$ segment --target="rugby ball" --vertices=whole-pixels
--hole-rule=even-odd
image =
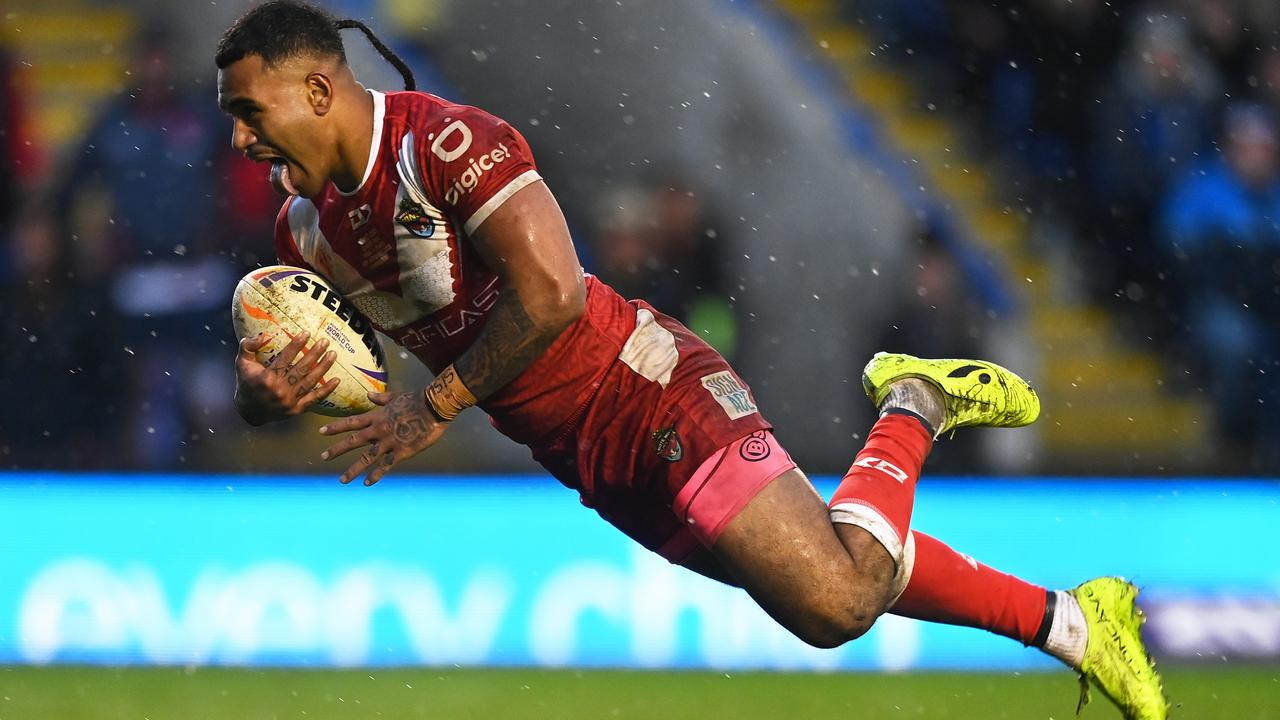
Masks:
[[[372,410],[375,406],[367,397],[368,392],[385,392],[387,381],[384,353],[373,327],[340,292],[322,277],[305,269],[288,266],[269,266],[250,272],[239,281],[233,293],[232,318],[237,340],[266,332],[271,338],[256,354],[261,362],[270,362],[295,336],[304,331],[311,332],[308,347],[322,338],[329,339],[329,349],[337,353],[337,359],[324,379],[339,378],[339,384],[327,397],[311,407],[310,411],[329,416],[349,416]]]

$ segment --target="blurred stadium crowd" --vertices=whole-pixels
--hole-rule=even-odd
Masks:
[[[1155,346],[1167,362],[1167,378],[1183,391],[1203,389],[1215,405],[1220,455],[1254,458],[1241,466],[1274,472],[1280,465],[1280,338],[1275,319],[1280,308],[1280,75],[1280,4],[1263,0],[1209,0],[1120,3],[1097,0],[1033,0],[1022,2],[939,0],[910,4],[864,0],[848,4],[854,18],[875,28],[895,60],[908,68],[939,106],[966,117],[987,154],[997,160],[1042,235],[1064,245],[1079,270],[1080,288],[1120,317],[1132,342]]]
[[[40,389],[7,410],[3,429],[7,467],[175,467],[194,428],[226,424],[233,379],[226,374],[225,352],[229,329],[226,299],[240,273],[271,257],[262,240],[279,205],[250,163],[232,151],[213,103],[173,73],[174,39],[158,26],[135,46],[127,88],[98,107],[86,133],[72,142],[67,152],[52,157],[34,143],[30,119],[19,116],[24,106],[21,66],[6,62],[6,146],[12,154],[4,215],[4,376],[16,398]]]
[[[1259,0],[1106,4],[1100,0],[1029,0],[1024,2],[848,0],[846,16],[880,39],[882,49],[939,108],[969,126],[983,154],[1053,245],[1045,250],[1077,269],[1078,292],[1120,316],[1133,343],[1159,347],[1174,391],[1207,394],[1216,408],[1217,440],[1249,460],[1239,466],[1254,473],[1279,471],[1280,334],[1273,319],[1280,308],[1280,149],[1276,118],[1280,113],[1280,5]],[[260,169],[230,150],[228,123],[216,113],[210,61],[199,81],[176,60],[186,38],[144,11],[128,56],[129,74],[65,148],[42,147],[34,118],[29,64],[11,49],[1,55],[0,303],[6,407],[0,426],[0,467],[238,469],[210,437],[242,430],[231,406],[231,334],[226,302],[236,277],[272,259],[269,237],[278,202]],[[586,266],[630,296],[642,296],[695,325],[731,358],[745,329],[729,258],[742,252],[740,223],[729,223],[696,179],[650,168],[588,193],[561,193]],[[917,229],[894,239],[912,249],[900,295],[878,296],[894,323],[883,333],[902,350],[953,354],[982,351],[984,331],[965,320],[972,306],[959,265],[929,231]],[[414,33],[416,19],[399,28],[423,65],[440,49]],[[958,469],[982,470],[954,454]],[[534,143],[541,158],[558,152]]]

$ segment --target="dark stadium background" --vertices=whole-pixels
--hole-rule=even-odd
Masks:
[[[568,218],[586,269],[689,323],[734,362],[790,452],[816,477],[843,473],[872,419],[857,373],[874,350],[995,358],[1033,379],[1045,404],[1041,421],[1026,430],[966,433],[937,445],[921,487],[920,516],[1040,583],[1073,583],[1099,572],[1131,572],[1145,587],[1152,643],[1182,717],[1280,718],[1280,565],[1272,558],[1280,496],[1280,5],[1260,0],[1029,0],[1022,2],[849,0],[573,1],[329,0],[326,8],[367,21],[415,68],[421,88],[495,112],[522,131]],[[1075,700],[1071,676],[1003,644],[969,646],[977,633],[933,634],[893,623],[841,655],[806,655],[761,629],[758,613],[718,627],[696,612],[677,622],[669,652],[636,650],[651,626],[592,595],[565,650],[535,611],[556,576],[574,593],[666,582],[673,614],[733,596],[649,567],[473,411],[440,444],[365,496],[330,481],[338,472],[318,462],[317,418],[251,431],[233,412],[229,296],[238,276],[272,260],[270,233],[278,202],[260,169],[230,150],[230,122],[217,114],[212,56],[217,37],[249,2],[7,0],[0,9],[0,398],[0,717],[439,717],[764,716],[1065,717]],[[414,604],[394,619],[370,620],[370,651],[345,656],[336,635],[310,634],[293,599],[338,603],[328,584],[383,565],[371,592],[389,592],[400,570],[422,574],[451,626],[414,647]],[[219,578],[246,593],[250,576],[270,593],[223,600],[259,604],[255,622],[222,633],[200,583]],[[398,90],[400,79],[357,33],[346,34],[349,58],[367,86]],[[486,654],[466,621],[501,590],[515,599]],[[426,372],[389,345],[393,388],[421,387]],[[534,666],[619,667],[618,673]],[[1109,716],[1099,700],[1086,715]]]

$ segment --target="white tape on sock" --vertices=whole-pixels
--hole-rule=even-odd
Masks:
[[[904,547],[901,561],[898,565],[891,588],[890,599],[887,607],[892,608],[897,602],[909,584],[914,566],[916,551],[916,545],[913,533],[908,532]]]
[[[895,529],[879,512],[866,505],[853,502],[844,502],[830,508],[830,518],[833,523],[849,524],[862,528],[872,535],[889,553],[895,564],[896,572],[901,572],[903,564],[904,547]],[[914,560],[914,546],[912,555]]]
[[[1047,653],[1061,660],[1073,668],[1079,668],[1083,660],[1088,637],[1088,628],[1081,608],[1075,596],[1063,591],[1055,591],[1056,601],[1054,615],[1051,621],[1050,629],[1043,649]]]

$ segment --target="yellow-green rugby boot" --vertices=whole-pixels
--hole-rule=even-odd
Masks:
[[[1068,592],[1078,600],[1088,628],[1087,642],[1081,667],[1081,695],[1077,709],[1077,716],[1089,700],[1088,683],[1091,682],[1121,710],[1126,720],[1165,720],[1168,715],[1168,704],[1163,692],[1162,681],[1142,642],[1140,628],[1145,619],[1135,602],[1139,590],[1134,585],[1119,577],[1102,577],[1083,583]]]
[[[1021,427],[1036,421],[1040,411],[1039,399],[1030,384],[1012,372],[996,364],[979,360],[953,359],[924,359],[904,354],[878,352],[863,369],[863,389],[878,409],[882,405],[893,382],[906,378],[919,378],[937,387],[943,393],[946,417],[941,427],[934,429],[937,437],[961,427],[981,426],[1000,427]]]

